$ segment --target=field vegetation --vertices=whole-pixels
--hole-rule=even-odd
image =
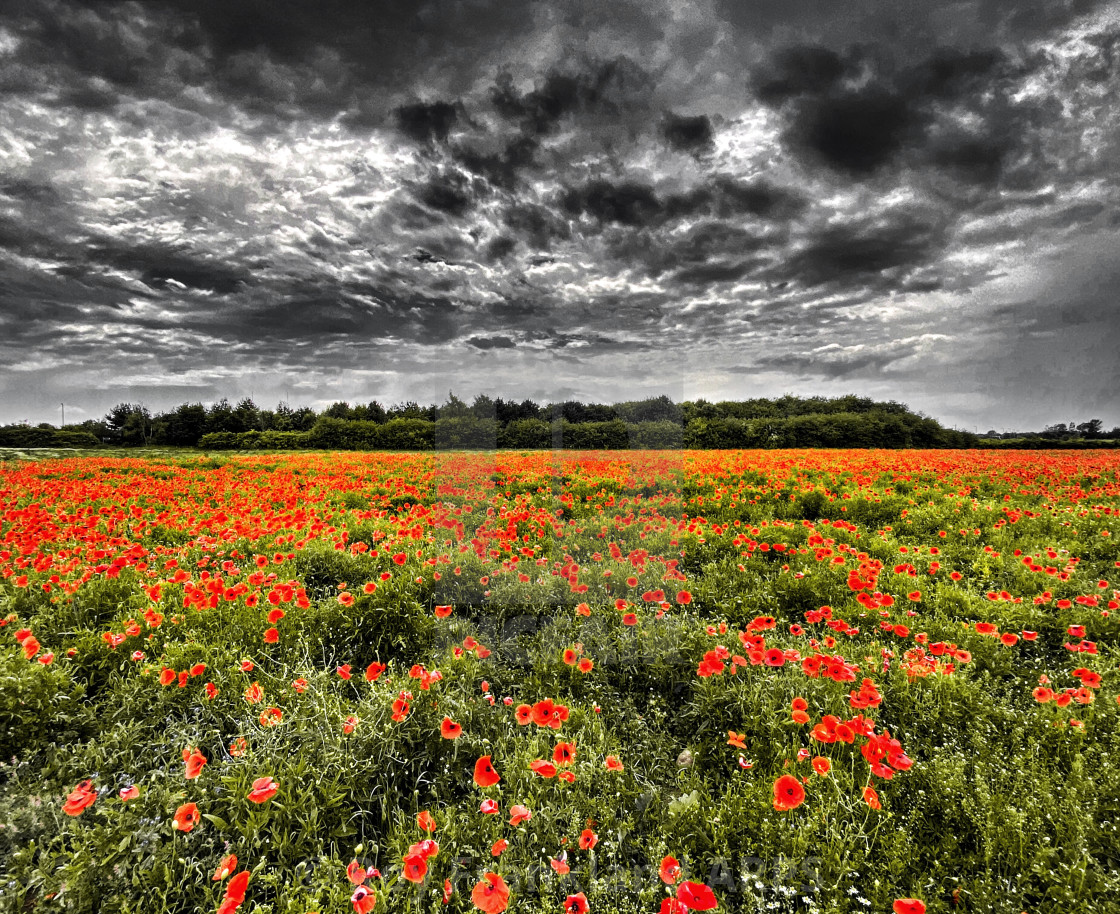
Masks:
[[[929,451],[864,449],[365,453],[88,455],[0,463],[0,910],[11,912],[527,912],[969,912],[1059,914],[1120,911],[1120,549],[1120,454],[1115,451]]]

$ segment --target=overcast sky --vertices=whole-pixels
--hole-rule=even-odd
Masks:
[[[6,0],[0,13],[0,421],[52,421],[97,418],[121,400],[153,408],[226,398],[322,407],[336,400],[443,403],[448,393],[612,402],[662,394],[681,399],[851,393],[901,401],[956,428],[1028,428],[1095,417],[1120,425],[1120,5],[1089,0],[624,0],[544,3],[525,0],[86,0]]]

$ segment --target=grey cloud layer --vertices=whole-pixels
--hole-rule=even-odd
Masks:
[[[739,396],[745,377],[783,391],[816,381],[875,386],[888,377],[918,393],[943,384],[949,421],[999,415],[1000,403],[961,392],[940,375],[993,380],[968,341],[1010,333],[1001,315],[1016,313],[1064,357],[1085,343],[1078,328],[1106,320],[1105,285],[1070,285],[1063,256],[1038,266],[1032,248],[1095,251],[1080,270],[1099,275],[1119,230],[1114,169],[1120,133],[1110,96],[1120,89],[1119,18],[1101,3],[927,4],[900,17],[898,4],[773,3],[622,4],[574,15],[548,5],[517,2],[221,2],[85,3],[21,0],[0,18],[0,151],[0,393],[31,403],[41,360],[78,379],[144,376],[146,390],[243,390],[252,374],[274,395],[296,374],[315,396],[421,396],[446,380],[460,391],[546,389],[561,365],[579,365],[585,397],[614,397],[623,372],[637,390],[658,387],[634,366],[671,363],[688,395]],[[1070,360],[1033,401],[1056,411],[1094,380]],[[1045,350],[1009,334],[1004,344],[1034,358]],[[1069,319],[1046,323],[1041,290]],[[1018,270],[1031,275],[1032,289],[1005,285]]]

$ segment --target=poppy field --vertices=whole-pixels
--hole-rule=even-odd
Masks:
[[[508,912],[581,914],[693,912],[1104,912],[1120,910],[1120,451],[765,451],[311,453],[216,457],[184,450],[146,458],[95,456],[0,463],[0,912]]]

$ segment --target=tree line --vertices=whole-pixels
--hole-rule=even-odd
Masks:
[[[979,440],[974,434],[946,428],[900,403],[850,395],[836,398],[791,396],[715,402],[702,399],[677,403],[666,396],[610,404],[586,403],[575,400],[543,404],[478,395],[471,404],[450,393],[442,405],[420,405],[412,401],[387,407],[375,400],[357,404],[338,401],[320,412],[282,403],[272,410],[259,408],[249,397],[232,404],[225,398],[213,404],[185,403],[165,412],[153,413],[141,404],[119,403],[103,418],[57,428],[49,424],[0,427],[0,446],[30,447],[171,446],[237,450],[302,448],[372,450],[486,449],[773,448],[783,447],[946,448],[976,447]]]

